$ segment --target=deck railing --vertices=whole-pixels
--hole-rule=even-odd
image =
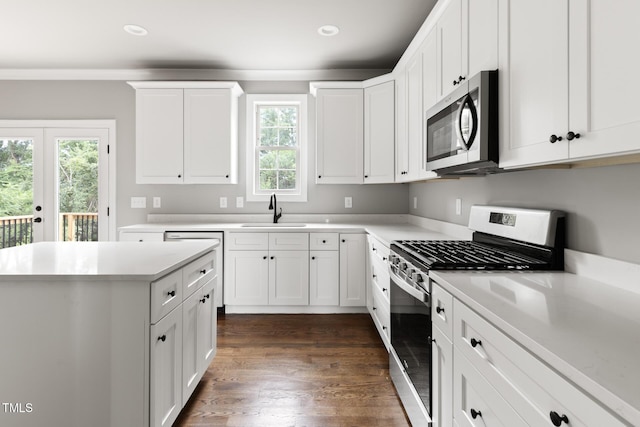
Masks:
[[[58,223],[58,235],[60,241],[98,241],[98,213],[60,213]],[[21,216],[14,216],[0,217],[0,249],[3,248],[27,244],[33,242],[33,215],[25,215]]]

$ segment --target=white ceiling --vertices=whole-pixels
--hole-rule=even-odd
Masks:
[[[0,0],[0,69],[163,69],[285,70],[366,69],[392,69],[437,0],[24,0]],[[125,24],[137,24],[147,29],[149,34],[145,37],[129,35],[122,29]],[[318,27],[329,24],[339,27],[341,33],[332,37],[322,37],[317,32]]]

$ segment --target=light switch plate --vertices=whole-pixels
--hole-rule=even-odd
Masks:
[[[243,208],[244,206],[244,200],[242,196],[238,196],[237,198],[236,196],[236,207],[239,208]]]
[[[418,200],[417,196],[414,196],[413,199],[413,209],[417,209]]]
[[[461,215],[461,211],[462,203],[461,199],[457,198],[456,201],[456,215]]]
[[[227,197],[220,197],[219,202],[220,208],[227,208]]]
[[[352,208],[352,197],[350,196],[348,196],[344,198],[344,202],[345,208]]]
[[[153,197],[153,208],[160,208],[161,206],[161,197]]]
[[[131,197],[131,208],[146,208],[146,197]]]

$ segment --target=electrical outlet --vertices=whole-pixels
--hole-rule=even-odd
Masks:
[[[131,208],[137,208],[135,209],[142,208],[146,208],[146,197],[131,197]]]
[[[237,198],[236,196],[236,207],[239,208],[243,208],[244,206],[244,200],[242,196],[238,196]]]
[[[418,200],[417,196],[414,196],[413,199],[413,209],[417,209],[418,201]]]
[[[160,208],[161,206],[161,197],[153,197],[153,208]]]
[[[348,196],[344,198],[344,202],[345,208],[352,208],[352,197],[350,196]]]
[[[227,208],[227,197],[220,197],[219,202],[220,208]]]
[[[456,208],[456,215],[461,215],[462,202],[460,198],[456,199],[456,205],[455,210]]]

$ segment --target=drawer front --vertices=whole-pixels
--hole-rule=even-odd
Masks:
[[[625,425],[600,405],[584,394],[552,369],[462,303],[455,300],[454,344],[521,416],[529,425],[551,425],[551,413],[555,413],[559,416],[566,416],[571,426],[621,426]]]
[[[388,305],[389,301],[389,296],[390,278],[389,273],[387,268],[378,262],[373,262],[370,267],[371,269],[371,278],[373,285],[374,290],[377,288],[384,296]]]
[[[120,232],[119,239],[121,241],[151,242],[159,242],[164,241],[164,232]]]
[[[309,233],[269,233],[269,250],[309,250]]]
[[[372,256],[372,258],[376,258],[384,264],[386,264],[388,261],[390,251],[389,247],[384,245],[384,244],[374,237],[368,234],[368,244],[370,253]]]
[[[216,257],[216,252],[214,251],[203,256],[192,262],[183,268],[183,299],[187,298],[208,281],[216,276],[216,267],[215,263]]]
[[[434,282],[432,282],[432,320],[435,325],[439,327],[442,332],[446,335],[449,340],[452,340],[453,328],[453,296],[443,289]]]
[[[526,423],[460,352],[454,350],[454,380],[453,415],[459,427],[511,427],[528,426]],[[533,424],[537,426],[546,424]]]
[[[180,269],[156,281],[151,283],[151,323],[154,324],[176,307],[183,302],[183,271]]]
[[[225,249],[230,250],[268,250],[269,246],[269,233],[243,233],[231,232],[226,234],[224,242]]]
[[[390,308],[388,300],[379,288],[375,287],[373,289],[373,297],[372,316],[380,334],[387,347],[390,342]]]
[[[339,237],[338,233],[309,233],[309,250],[339,250]]]

